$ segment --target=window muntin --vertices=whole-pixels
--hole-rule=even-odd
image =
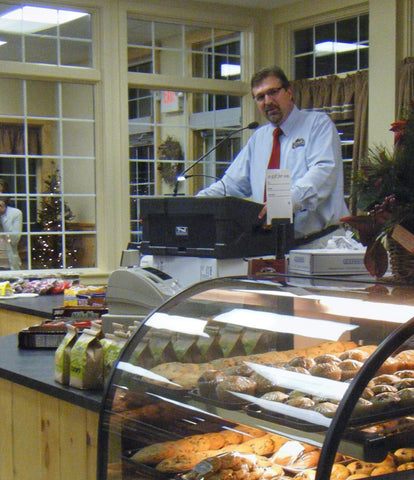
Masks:
[[[239,128],[241,123],[241,96],[222,94],[199,94],[185,86],[185,91],[170,91],[167,84],[164,90],[150,90],[147,83],[139,87],[140,80],[139,73],[160,74],[178,77],[205,78],[216,80],[240,80],[241,58],[241,33],[209,27],[146,21],[128,17],[128,71],[137,73],[132,87],[128,90],[130,189],[131,241],[140,241],[139,200],[141,196],[154,195],[172,195],[178,174],[233,130]],[[189,173],[192,177],[178,185],[177,195],[194,192],[211,183],[222,174],[240,147],[240,136],[235,136],[224,143]],[[174,158],[165,158],[160,155],[159,147],[169,136],[180,143],[184,158],[180,161]],[[196,91],[197,79],[194,84]]]
[[[294,32],[294,47],[295,79],[311,78],[360,70],[368,68],[369,41],[368,36],[368,15],[366,14],[334,22],[318,25],[308,28],[299,30]]]
[[[5,60],[18,62],[85,67],[93,67],[92,52],[92,35],[91,14],[77,10],[58,9],[27,5],[22,6],[0,3],[0,60]]]
[[[15,105],[3,95],[0,101],[0,126],[3,137],[15,131],[15,142],[1,142],[0,153],[0,177],[8,181],[12,204],[23,212],[23,230],[19,245],[23,269],[37,269],[87,267],[95,267],[96,232],[95,228],[96,210],[95,180],[94,87],[90,85],[60,82],[8,79],[0,79],[0,89],[4,91],[13,84],[13,93],[18,100]]]

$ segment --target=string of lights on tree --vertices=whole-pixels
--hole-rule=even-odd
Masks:
[[[76,245],[76,241],[73,236],[65,235],[64,241],[62,236],[63,228],[62,217],[66,226],[74,217],[70,208],[61,198],[61,183],[59,170],[55,169],[44,182],[46,187],[44,193],[49,195],[42,198],[41,207],[38,211],[38,220],[37,224],[39,232],[50,232],[50,234],[40,235],[35,235],[32,246],[32,260],[34,268],[50,269],[53,268],[68,268],[76,266],[78,262],[78,249]],[[66,265],[64,265],[64,255],[66,255]],[[62,216],[62,204],[64,213]]]

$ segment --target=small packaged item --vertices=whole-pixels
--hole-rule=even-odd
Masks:
[[[64,290],[64,306],[77,306],[78,304],[78,295],[87,295],[87,288],[83,286],[79,285],[74,285]]]
[[[103,346],[103,360],[104,380],[108,377],[112,367],[118,358],[119,354],[129,337],[127,333],[118,330],[112,334],[108,334],[100,341]]]
[[[13,294],[14,293],[9,281],[2,281],[4,282],[0,282],[0,296],[12,296]]]
[[[70,356],[71,350],[76,341],[78,337],[78,330],[73,326],[67,323],[66,328],[67,332],[64,338],[56,350],[55,355],[55,369],[54,378],[57,382],[65,385],[69,384],[70,370]]]
[[[72,348],[70,358],[70,378],[69,382],[70,386],[82,389],[99,389],[103,387],[103,348],[100,339],[101,331],[96,328],[90,328],[84,330]]]

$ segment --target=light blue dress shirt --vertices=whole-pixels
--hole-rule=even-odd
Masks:
[[[280,126],[283,132],[280,138],[280,169],[289,169],[291,176],[291,191],[294,216],[295,237],[299,238],[324,229],[329,226],[338,224],[340,218],[349,215],[344,199],[343,184],[343,170],[340,140],[336,127],[329,117],[324,113],[303,111],[294,106],[288,117]],[[226,171],[222,179],[199,192],[198,195],[219,196],[225,195],[248,198],[263,204],[266,171],[271,152],[273,141],[272,133],[275,126],[269,123],[257,129]]]
[[[22,231],[22,212],[18,209],[13,207],[7,206],[5,213],[0,216],[0,265],[2,268],[13,269],[19,269],[21,266],[21,262],[18,251],[18,245]]]

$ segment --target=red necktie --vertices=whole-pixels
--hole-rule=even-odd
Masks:
[[[271,154],[268,165],[267,169],[279,169],[280,167],[280,135],[283,133],[280,127],[276,127],[273,132],[273,145]],[[266,202],[266,187],[265,185],[264,194],[264,202]]]
[[[273,140],[273,146],[270,158],[269,160],[268,169],[276,169],[280,168],[280,141],[279,136],[283,133],[281,129],[278,127],[274,129],[273,134],[274,139]]]

